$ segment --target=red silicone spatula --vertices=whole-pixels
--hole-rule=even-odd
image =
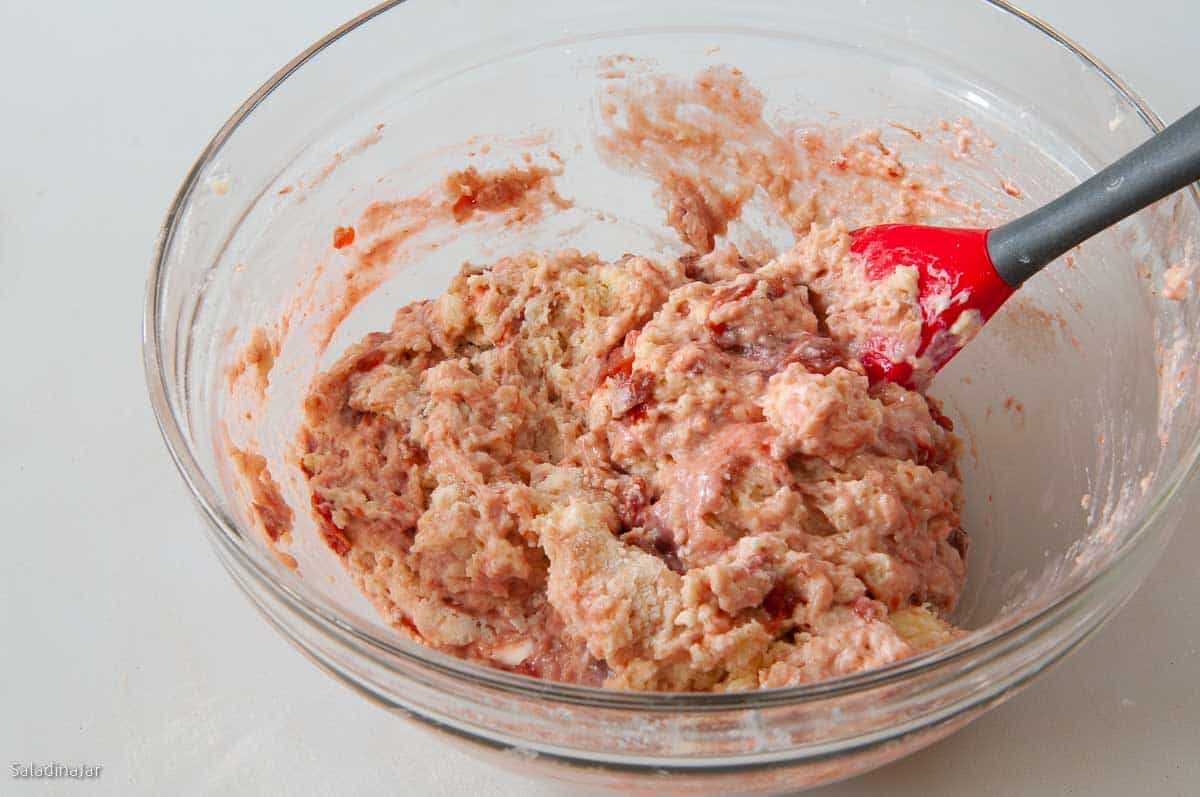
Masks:
[[[870,340],[859,355],[872,381],[887,380],[922,388],[936,372],[960,350],[980,324],[986,322],[1026,279],[1083,241],[1168,194],[1200,180],[1200,111],[1198,107],[1116,162],[1048,204],[994,230],[942,228],[911,225],[883,225],[858,229],[851,233],[851,252],[864,259],[869,279],[887,278],[898,266],[916,267],[918,278],[918,295],[923,317],[921,342],[914,358],[894,361],[896,347],[883,337]]]

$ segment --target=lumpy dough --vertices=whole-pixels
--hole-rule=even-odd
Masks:
[[[662,262],[630,255],[609,263],[575,251],[521,255],[484,267],[466,266],[442,297],[401,307],[389,331],[369,334],[316,379],[305,402],[301,457],[322,534],[369,598],[397,630],[430,646],[506,670],[562,681],[629,689],[728,690],[791,685],[882,666],[952,639],[961,633],[941,619],[952,609],[963,583],[966,536],[959,527],[958,440],[935,400],[891,383],[870,385],[854,352],[862,336],[890,328],[901,337],[914,311],[902,286],[870,284],[849,262],[845,227],[836,223],[812,229],[792,250],[768,263],[749,262],[731,247]]]

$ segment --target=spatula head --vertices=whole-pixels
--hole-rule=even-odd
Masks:
[[[900,267],[911,267],[917,271],[918,301],[923,318],[920,344],[915,355],[897,363],[888,352],[896,351],[883,337],[867,341],[860,357],[872,382],[886,380],[920,389],[926,386],[936,372],[962,348],[1015,290],[1001,279],[993,267],[986,246],[988,230],[891,224],[862,228],[851,232],[851,252],[863,260],[867,277],[875,281],[889,277]]]

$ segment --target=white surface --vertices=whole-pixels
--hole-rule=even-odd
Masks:
[[[250,608],[208,550],[199,519],[163,448],[145,397],[139,348],[142,295],[153,240],[172,194],[203,144],[247,94],[296,52],[362,8],[361,0],[309,3],[215,1],[206,3],[0,3],[0,268],[0,497],[5,535],[0,569],[0,794],[162,794],[237,793],[579,795],[579,790],[532,782],[477,764],[468,755],[373,707],[325,677],[280,639]],[[880,794],[1195,794],[1200,788],[1200,578],[1200,529],[1184,526],[1149,581],[1125,611],[1087,646],[1014,700],[932,749],[821,795]],[[1193,0],[1146,0],[1125,4],[1031,0],[1027,5],[1102,57],[1171,120],[1199,101],[1194,58],[1200,8]],[[104,765],[95,783],[9,781],[9,763],[49,760]]]

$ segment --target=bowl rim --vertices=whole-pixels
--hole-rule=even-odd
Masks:
[[[1136,547],[1200,466],[1200,435],[1193,439],[1157,491],[1127,524],[1135,529],[1095,569],[1071,589],[1014,620],[998,620],[951,643],[879,668],[795,686],[724,693],[642,692],[575,685],[510,673],[447,654],[398,636],[385,637],[350,620],[325,599],[305,596],[277,579],[273,562],[246,549],[237,521],[225,514],[189,445],[172,401],[159,328],[159,313],[174,236],[204,171],[227,141],[260,104],[291,75],[326,48],[381,14],[405,4],[408,0],[386,0],[332,30],[279,69],[236,109],[196,158],[175,195],[157,237],[146,289],[142,333],[142,355],[150,402],[161,434],[174,464],[207,519],[215,541],[229,551],[251,576],[281,601],[321,628],[356,644],[378,664],[390,668],[397,659],[509,695],[594,707],[657,711],[707,711],[766,708],[840,696],[895,683],[912,674],[947,665],[1027,632],[1058,610],[1076,603]],[[1137,93],[1090,52],[1047,23],[1004,0],[978,0],[981,4],[1007,13],[1075,56],[1108,84],[1131,107],[1152,134],[1164,129],[1162,120]],[[1195,184],[1186,190],[1200,209],[1200,189]]]

